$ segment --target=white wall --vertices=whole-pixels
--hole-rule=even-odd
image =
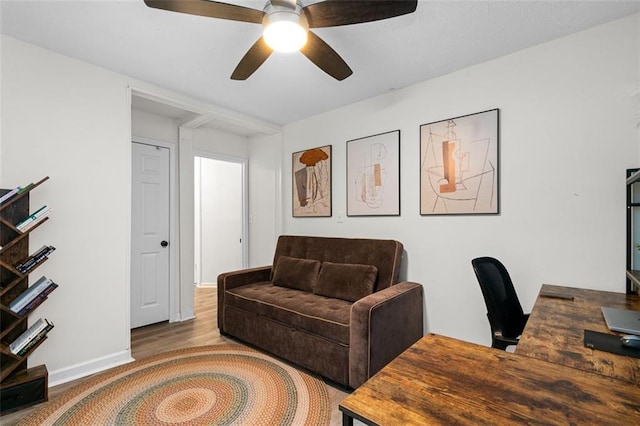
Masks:
[[[636,112],[636,127],[637,131],[638,153],[636,161],[636,166],[640,165],[640,55],[637,55],[637,79],[638,83],[632,96],[633,96]],[[640,47],[640,29],[637,33],[637,43]],[[637,26],[640,27],[640,13],[637,16]]]
[[[50,372],[89,362],[96,368],[129,360],[129,303],[130,151],[130,119],[127,82],[123,77],[87,64],[2,36],[2,145],[0,186],[10,187],[34,181],[46,175],[51,177],[47,183],[33,192],[32,206],[46,204],[52,207],[51,219],[30,236],[30,248],[51,244],[57,248],[50,260],[30,276],[33,281],[43,273],[58,283],[59,287],[31,318],[46,317],[56,324],[49,338],[29,359],[30,366],[46,363]]]
[[[209,127],[205,126],[194,129],[193,147],[194,151],[198,151],[207,153],[246,159],[249,156],[248,141],[247,137],[236,135]]]
[[[45,274],[61,285],[36,312],[32,321],[41,316],[54,321],[55,327],[48,339],[29,359],[29,365],[46,364],[50,374],[48,382],[52,385],[130,360],[129,306],[130,188],[131,136],[135,136],[178,144],[185,135],[191,137],[186,152],[192,153],[191,145],[203,150],[227,148],[222,152],[231,155],[246,155],[248,140],[228,146],[210,138],[207,131],[190,131],[180,136],[177,127],[165,119],[140,112],[131,112],[130,95],[131,89],[189,106],[189,110],[202,114],[227,117],[236,125],[270,132],[278,130],[276,126],[188,98],[2,35],[1,65],[2,109],[0,143],[0,188],[12,187],[34,181],[46,175],[52,177],[47,183],[33,192],[32,205],[48,204],[54,209],[50,220],[29,238],[31,248],[47,243],[57,248],[50,261],[39,268],[33,279]],[[182,287],[179,293],[180,310],[186,311],[184,303],[189,295]],[[193,188],[192,158],[188,158],[191,165],[189,182]],[[183,282],[192,278],[193,273],[179,276]],[[260,181],[254,181],[254,191],[261,192]],[[183,215],[193,221],[193,203],[191,199],[191,214]],[[192,253],[193,243],[184,246]],[[263,208],[276,211],[272,204]]]
[[[249,180],[251,188],[261,188],[258,190],[250,191],[249,196],[250,217],[249,232],[251,240],[250,253],[250,266],[263,266],[272,264],[277,237],[282,233],[282,212],[280,206],[282,205],[281,180],[282,136],[278,134],[276,135],[251,137],[249,145],[250,154],[249,171]]]
[[[132,109],[132,136],[145,139],[169,143],[177,145],[179,140],[179,123],[170,118],[160,116],[144,111]]]
[[[438,78],[286,126],[283,138],[283,212],[285,233],[296,234],[391,238],[403,242],[408,255],[406,277],[425,286],[427,327],[429,331],[489,345],[490,334],[484,302],[469,261],[475,257],[487,255],[501,259],[511,274],[525,310],[530,310],[542,282],[624,292],[625,246],[625,168],[638,166],[639,150],[638,138],[639,19],[637,15]],[[500,108],[500,130],[501,214],[497,216],[419,216],[419,125],[494,108]],[[401,217],[336,219],[345,213],[346,140],[401,129]],[[290,153],[327,144],[333,144],[333,218],[292,219]]]

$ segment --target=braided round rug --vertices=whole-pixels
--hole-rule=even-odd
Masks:
[[[176,350],[130,363],[92,377],[44,404],[20,421],[18,425],[318,425],[329,425],[331,411],[327,387],[322,381],[255,350],[236,344],[226,344]]]

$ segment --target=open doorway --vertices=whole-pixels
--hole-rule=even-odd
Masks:
[[[207,286],[216,285],[218,274],[225,272],[245,268],[248,263],[247,258],[248,251],[246,209],[246,160],[242,159],[194,155],[194,278],[197,286]]]

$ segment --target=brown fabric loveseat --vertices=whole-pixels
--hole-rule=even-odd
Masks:
[[[223,273],[218,278],[218,326],[222,334],[235,337],[308,369],[344,386],[356,388],[412,344],[423,336],[423,286],[410,282],[397,283],[403,250],[402,244],[393,240],[357,239],[298,236],[281,236],[278,241],[272,266]]]

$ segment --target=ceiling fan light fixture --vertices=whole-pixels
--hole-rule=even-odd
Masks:
[[[307,42],[308,23],[299,6],[294,10],[277,8],[276,10],[267,13],[263,21],[264,30],[263,35],[265,41],[268,46],[275,51],[285,53],[299,51]]]

